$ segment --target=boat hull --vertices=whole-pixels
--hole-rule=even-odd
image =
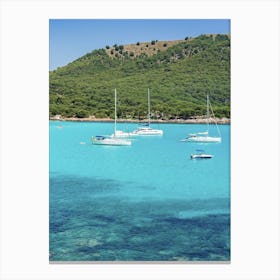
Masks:
[[[191,154],[191,159],[209,159],[213,158],[213,155],[203,154],[193,154],[192,156]]]
[[[221,142],[221,137],[214,137],[204,136],[206,137],[202,136],[196,136],[194,137],[192,136],[184,140],[187,142],[203,142],[205,143],[214,142],[218,143]]]
[[[130,133],[117,130],[114,134],[111,135],[111,137],[120,138],[128,138],[130,135]]]
[[[148,129],[144,128],[146,129],[139,129],[134,131],[129,134],[131,136],[157,136],[157,135],[159,136],[163,135],[163,131],[162,130],[154,129]]]
[[[130,146],[132,144],[130,140],[118,139],[110,138],[100,139],[102,140],[98,139],[97,140],[94,136],[92,139],[92,144],[96,145],[100,145],[115,146]]]

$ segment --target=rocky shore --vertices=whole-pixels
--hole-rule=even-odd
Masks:
[[[62,121],[66,121],[87,122],[114,122],[114,119],[106,118],[95,118],[91,117],[87,118],[76,118],[74,117],[66,118],[59,116],[53,116],[55,117],[50,117],[50,120]],[[207,123],[207,120],[202,118],[194,118],[190,119],[183,119],[163,120],[152,120],[149,122],[154,123],[172,123],[193,124],[202,124]],[[216,122],[218,124],[230,124],[230,119],[226,118],[211,118],[210,122],[212,123]],[[118,123],[128,122],[131,123],[145,123],[148,121],[146,120],[125,119],[118,119]]]

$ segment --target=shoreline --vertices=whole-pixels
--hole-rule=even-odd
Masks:
[[[106,118],[77,118],[73,117],[69,118],[57,117],[58,116],[54,117],[50,117],[49,120],[54,121],[63,121],[84,122],[114,122],[114,119]],[[165,120],[151,120],[150,123],[154,123],[173,124],[171,123],[180,124],[203,124],[207,123],[207,119],[202,119],[198,118],[196,119],[191,119],[183,120],[185,119]],[[147,123],[148,121],[149,120],[144,120],[124,119],[118,119],[117,122],[120,123]],[[211,118],[210,124],[214,119],[217,124],[230,124],[231,120],[227,118]]]

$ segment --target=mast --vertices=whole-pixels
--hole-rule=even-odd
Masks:
[[[209,95],[207,92],[207,132],[209,132]]]
[[[148,125],[150,128],[150,96],[149,87],[148,90]]]
[[[114,136],[116,136],[116,123],[117,115],[117,111],[116,107],[117,103],[116,100],[117,102],[117,92],[115,87],[115,116],[114,131]]]

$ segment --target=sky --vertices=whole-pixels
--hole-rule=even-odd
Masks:
[[[230,20],[226,19],[199,19],[195,20],[179,19],[114,19],[110,20],[104,19],[51,19],[49,22],[49,69],[53,70],[66,65],[76,59],[96,49],[103,48],[107,45],[111,46],[115,44],[120,45],[131,44],[139,42],[149,42],[153,40],[174,40],[183,39],[186,37],[195,37],[204,34],[226,34],[230,33]]]

